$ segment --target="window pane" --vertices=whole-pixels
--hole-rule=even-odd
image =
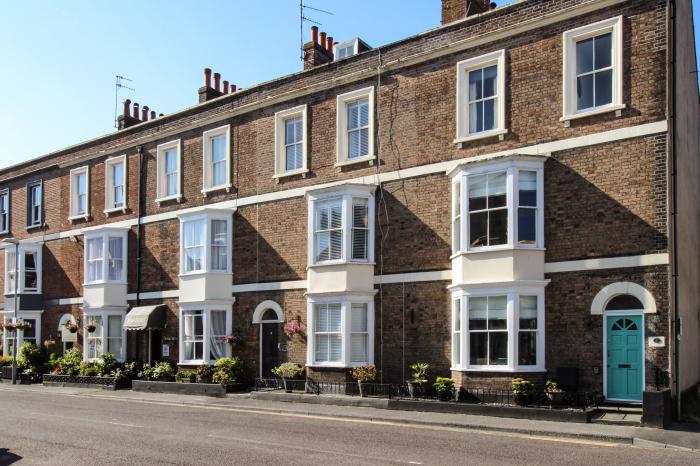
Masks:
[[[36,269],[36,264],[35,257],[36,259],[35,253],[25,253],[24,257],[25,265],[25,269]]]
[[[478,124],[478,119],[480,114],[481,102],[469,103],[469,133],[475,133],[479,131],[477,124]]]
[[[487,353],[488,337],[488,333],[484,332],[469,333],[469,338],[470,342],[469,346],[470,352],[469,365],[487,365],[488,363]]]
[[[36,319],[23,319],[23,321],[30,325],[23,330],[23,336],[24,340],[33,340],[32,342],[36,344]]]
[[[108,266],[109,280],[118,281],[123,280],[122,272],[123,270],[123,243],[122,238],[109,238],[109,261]]]
[[[495,109],[496,99],[490,99],[484,102],[484,106],[483,129],[485,131],[492,130],[496,128],[496,120]]]
[[[212,263],[211,268],[214,270],[228,270],[227,245],[227,222],[224,220],[212,220],[211,225],[211,242],[212,246],[211,255],[211,259]]]
[[[225,141],[224,136],[218,136],[211,139],[211,143],[212,159],[213,162],[221,161],[225,160]]]
[[[487,184],[488,192],[487,191],[488,199],[488,208],[505,207],[506,205],[506,185],[507,177],[505,172],[499,172],[499,173],[488,174]]]
[[[360,143],[360,132],[356,130],[348,133],[348,158],[352,159],[361,156]]]
[[[536,347],[537,333],[529,331],[527,332],[519,332],[518,345],[518,365],[536,365]]]
[[[521,296],[519,300],[520,309],[519,310],[519,327],[521,330],[526,329],[537,329],[537,296]]]
[[[121,338],[121,316],[108,316],[108,338]]]
[[[577,109],[580,110],[594,107],[593,96],[593,75],[587,75],[582,77],[577,78]]]
[[[168,174],[177,172],[177,166],[176,149],[170,149],[165,152],[165,170]]]
[[[612,102],[612,70],[606,70],[595,74],[595,106],[601,106],[609,104]]]
[[[37,272],[33,271],[25,270],[24,275],[24,286],[25,290],[36,290],[38,286],[37,281]]]
[[[519,171],[519,206],[537,206],[537,174],[533,171]]]
[[[368,208],[367,201],[363,199],[353,199],[353,218],[352,241],[352,259],[366,260],[368,256]]]
[[[507,355],[508,332],[489,332],[489,365],[506,365],[508,360]]]
[[[522,244],[534,244],[536,241],[536,209],[532,208],[518,208],[518,242]]]
[[[351,324],[352,332],[367,332],[367,304],[362,303],[362,304],[355,303],[351,305]]]
[[[470,213],[469,220],[470,247],[486,246],[488,243],[487,231],[488,225],[488,212]]]
[[[335,230],[330,232],[330,260],[341,259],[342,255],[342,231]]]
[[[472,176],[468,178],[469,192],[469,211],[474,211],[481,210],[486,208],[486,182],[487,178],[486,175],[480,175],[478,176]]]
[[[576,43],[576,73],[579,74],[585,73],[593,71],[593,38],[580,41]]]
[[[507,209],[494,210],[489,212],[489,225],[488,244],[491,245],[507,244]]]
[[[505,296],[488,297],[488,326],[489,330],[502,330],[507,328],[507,300]]]
[[[468,316],[469,322],[469,330],[486,330],[487,306],[487,297],[479,297],[477,298],[469,298],[468,304],[469,308]]]
[[[483,89],[482,82],[482,69],[478,69],[469,72],[469,100],[472,101],[476,100],[481,99],[483,95],[482,93]]]
[[[595,69],[602,69],[611,66],[612,62],[612,33],[608,33],[596,37],[594,46],[595,52]]]
[[[494,65],[483,69],[483,97],[486,98],[491,97],[496,95],[497,91],[496,85],[497,79],[497,67],[498,66]]]
[[[330,206],[330,228],[342,228],[342,207],[340,203]]]
[[[353,334],[351,340],[351,362],[356,363],[364,363],[368,361],[367,346],[368,336],[365,332],[360,334]]]

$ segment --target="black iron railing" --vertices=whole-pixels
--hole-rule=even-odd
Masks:
[[[549,394],[543,390],[537,390],[527,394],[515,394],[510,390],[494,389],[466,388],[446,394],[437,394],[431,384],[417,385],[411,387],[407,384],[395,384],[363,383],[361,391],[358,382],[321,382],[298,380],[286,380],[286,391],[319,395],[333,395],[360,396],[376,398],[426,400],[448,400],[465,403],[500,405],[511,405],[531,407],[553,407],[585,409],[596,406],[599,400],[599,395],[595,392],[562,392],[558,395]],[[255,379],[255,391],[264,391],[285,390],[285,382],[281,379]]]

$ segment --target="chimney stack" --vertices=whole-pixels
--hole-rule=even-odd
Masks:
[[[121,130],[137,124],[143,122],[149,121],[149,107],[145,105],[140,109],[138,103],[134,103],[132,109],[130,99],[126,99],[123,103],[123,114],[117,117],[118,129]],[[150,120],[154,120],[156,117],[156,112],[151,110],[150,111]],[[159,115],[163,117],[163,114]]]
[[[204,86],[198,89],[199,100],[199,104],[227,94],[229,93],[229,88],[233,89],[232,93],[235,92],[236,86],[232,84],[227,80],[223,80],[223,90],[222,87],[222,78],[221,74],[217,72],[213,73],[213,87],[212,84],[212,70],[209,68],[204,68]]]
[[[467,17],[485,12],[490,10],[496,8],[496,4],[488,0],[442,0],[442,18],[441,23],[442,25],[463,19]]]
[[[311,26],[311,40],[303,45],[304,64],[304,70],[309,69],[333,61],[332,44],[332,37],[327,37],[326,32],[320,32],[320,39],[318,28],[317,26]]]

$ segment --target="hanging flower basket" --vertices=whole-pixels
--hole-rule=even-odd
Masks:
[[[91,333],[95,332],[96,328],[96,325],[92,324],[87,324],[86,326],[86,330],[90,333]]]
[[[31,328],[31,324],[28,322],[22,321],[18,321],[13,325],[15,325],[15,329],[20,330],[25,330],[23,329]]]
[[[17,329],[16,324],[15,322],[8,321],[3,324],[3,327],[6,331],[11,332],[15,331]]]
[[[297,323],[288,323],[284,325],[283,330],[287,337],[291,339],[296,335],[300,335],[300,336],[305,338],[306,334],[303,326]]]
[[[45,348],[50,351],[55,347],[56,343],[56,341],[55,340],[50,338],[50,339],[45,340],[43,343]]]
[[[70,321],[65,324],[65,329],[71,333],[77,333],[79,328],[78,327],[76,324]]]
[[[240,337],[236,335],[229,335],[221,338],[224,342],[234,347],[237,345],[242,343],[242,341]]]

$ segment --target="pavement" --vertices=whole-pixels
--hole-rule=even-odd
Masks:
[[[415,464],[590,464],[591,458],[612,463],[631,462],[642,464],[700,464],[700,433],[677,430],[667,431],[636,427],[511,419],[459,414],[400,411],[363,407],[257,400],[243,394],[220,398],[75,388],[0,385],[0,410],[4,432],[0,438],[0,466],[18,460],[26,464],[132,464],[136,462],[158,464],[195,464],[205,462],[248,463],[277,463],[281,461],[307,464],[330,460],[342,464],[383,464],[392,463]]]

